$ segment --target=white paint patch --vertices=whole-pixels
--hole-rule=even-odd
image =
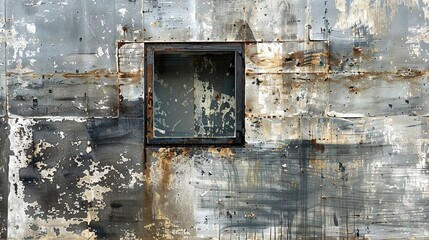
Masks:
[[[125,17],[125,14],[129,11],[125,8],[122,8],[117,11],[122,15],[120,16]]]
[[[131,178],[128,186],[130,189],[134,188],[134,185],[137,184],[138,186],[142,186],[144,181],[144,177],[142,173],[139,173],[135,172],[131,169],[129,169],[130,178]]]
[[[86,153],[87,152],[88,153],[92,152],[91,142],[89,141],[87,141]]]
[[[139,85],[127,83],[128,84],[123,84],[121,87],[121,95],[126,99],[130,101],[138,101],[139,99],[143,99],[144,94],[143,85],[141,84]],[[120,80],[123,81],[125,80]]]
[[[56,122],[73,121],[79,123],[83,123],[87,121],[87,119],[80,117],[63,117],[59,118],[55,116],[56,117],[47,116],[46,122]]]
[[[44,155],[43,150],[45,150],[50,147],[54,147],[55,146],[47,142],[43,142],[41,139],[39,143],[34,145],[33,150],[33,154],[37,157],[42,156]]]
[[[65,133],[62,131],[61,131],[57,133],[61,136],[60,137],[62,141],[65,137]]]
[[[429,43],[429,27],[409,27],[408,30],[410,34],[405,38],[407,38],[406,43],[413,44],[411,43],[418,44],[421,42]]]
[[[121,160],[120,162],[124,163],[130,161],[130,159],[123,156],[125,155],[122,153],[120,154]]]
[[[53,168],[49,168],[40,170],[41,178],[42,176],[42,181],[46,181],[44,180],[46,179],[52,182],[54,177],[54,175],[57,170],[54,166]]]
[[[89,169],[84,171],[85,176],[81,177],[76,185],[80,188],[84,188],[84,192],[82,195],[83,199],[89,202],[93,202],[94,204],[87,212],[87,222],[95,221],[99,221],[98,212],[99,210],[104,209],[106,205],[103,199],[103,194],[112,191],[109,187],[102,186],[102,182],[110,171],[114,170],[114,168],[110,166],[104,167],[100,167],[98,163],[92,162]]]
[[[104,54],[102,47],[98,47],[97,50],[96,56],[99,57],[103,56]]]
[[[33,23],[28,23],[26,26],[28,32],[32,34],[35,34],[36,32],[36,25]]]
[[[82,141],[74,141],[72,142],[71,143],[72,146],[77,146],[81,145]]]
[[[9,158],[9,186],[16,186],[9,191],[8,202],[8,223],[7,228],[8,238],[23,239],[26,237],[26,231],[29,225],[28,219],[25,212],[28,208],[28,204],[24,200],[24,187],[19,178],[19,170],[26,167],[28,162],[30,162],[29,156],[27,156],[25,150],[31,148],[33,133],[32,127],[35,123],[35,120],[18,118],[16,119],[9,119],[8,122],[10,129],[9,139],[10,143],[10,149],[13,153]]]

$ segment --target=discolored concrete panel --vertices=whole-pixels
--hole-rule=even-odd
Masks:
[[[115,19],[116,41],[131,41],[133,42],[138,41],[143,41],[144,34],[143,19],[143,15],[145,11],[143,8],[143,1],[130,0],[128,1],[123,1],[115,2],[114,5],[115,16],[114,21]]]
[[[59,72],[78,73],[83,73],[99,69],[103,69],[111,72],[115,72],[115,42],[116,38],[115,5],[105,0],[85,1],[72,1],[68,0],[52,2],[53,1],[45,1],[21,0],[7,3],[7,19],[11,19],[6,30],[8,42],[6,52],[8,68],[6,72],[15,74],[30,73],[46,74]]]
[[[428,198],[428,155],[427,80],[429,1],[347,0],[325,1],[272,0],[204,1],[179,0],[79,1],[0,0],[0,88],[0,140],[0,238],[21,239],[41,238],[106,239],[332,239],[342,238],[388,239],[407,238],[426,239],[429,234],[427,210]],[[181,43],[206,45],[237,42],[245,47],[239,54],[245,61],[244,110],[244,145],[166,145],[162,147],[145,141],[146,104],[154,100],[144,76],[146,63],[144,46],[157,42]],[[165,108],[174,108],[176,89],[171,88]],[[180,71],[172,71],[170,81],[180,85]],[[210,91],[217,86],[213,84],[202,91]],[[173,118],[184,118],[180,110]],[[158,74],[149,67],[147,75]]]
[[[9,179],[12,190],[9,196],[9,203],[8,236],[12,238],[40,237],[85,238],[124,236],[133,237],[141,236],[139,222],[143,217],[143,203],[141,194],[143,187],[142,132],[133,130],[141,128],[141,121],[121,119],[103,120],[89,120],[81,119],[53,121],[49,120],[28,120],[20,118],[8,121],[12,129],[9,138],[15,143],[10,147],[14,154],[10,159]]]
[[[405,187],[409,174],[404,170],[419,163],[418,157],[412,147],[408,148],[404,155],[396,154],[393,146],[374,147],[370,145],[317,145],[309,141],[290,141],[282,148],[259,148],[232,149],[186,150],[190,155],[184,155],[184,149],[153,149],[149,152],[151,161],[150,190],[154,220],[151,226],[152,238],[185,237],[203,238],[203,236],[215,236],[221,239],[270,236],[278,238],[296,236],[321,238],[350,237],[358,236],[365,237],[388,238],[396,236],[426,236],[426,216],[420,210],[415,212],[415,206],[404,206],[410,197],[414,203],[424,201],[420,196],[425,195],[427,191],[420,187],[424,183],[425,173],[420,171],[413,178],[413,188]],[[413,221],[408,227],[410,235],[397,232],[396,228],[402,225],[401,221]],[[394,216],[394,212],[409,213],[401,216],[401,220]],[[375,219],[384,219],[381,223]]]
[[[38,117],[60,116],[61,117],[114,117],[118,115],[119,108],[118,85],[118,81],[115,75],[111,75],[107,72],[99,71],[82,74],[70,74],[31,76],[18,76],[8,77],[8,94],[9,115],[13,116]]]
[[[294,42],[264,42],[258,43],[250,42],[245,44],[245,57],[246,73],[317,73],[326,73],[328,69],[328,45],[324,42],[308,43]]]
[[[229,41],[244,40],[247,26],[244,20],[245,8],[245,3],[241,0],[214,1],[208,0],[198,1],[180,0],[173,3],[168,1],[160,0],[143,0],[143,9],[144,41],[150,41],[174,42],[181,41]]]
[[[364,3],[359,1],[349,0],[341,0],[331,4],[328,9],[326,18],[329,22],[330,30],[329,36],[331,52],[331,68],[336,71],[359,72],[392,72],[401,71],[409,69],[422,70],[427,69],[426,64],[428,57],[428,41],[427,37],[424,33],[428,30],[422,26],[428,23],[427,9],[428,2],[410,2],[374,1],[370,3]]]
[[[248,73],[246,76],[246,89],[248,90],[246,96],[246,112],[247,116],[257,116],[265,118],[276,117],[307,116],[323,116],[327,110],[330,95],[329,90],[330,84],[325,74],[308,74],[264,73],[260,74]]]
[[[245,0],[246,17],[245,20],[248,25],[249,30],[247,30],[253,34],[251,36],[247,35],[246,37],[246,41],[268,42],[275,41],[304,41],[306,34],[305,24],[306,20],[311,14],[306,6],[305,2],[297,0],[288,1],[276,0],[266,2],[262,1],[249,0]],[[319,15],[314,17],[319,19]]]
[[[428,91],[427,76],[423,73],[410,70],[393,74],[334,74],[330,75],[329,84],[330,88],[329,97],[329,116],[368,117],[393,116],[400,115],[417,116],[426,115],[428,112]]]

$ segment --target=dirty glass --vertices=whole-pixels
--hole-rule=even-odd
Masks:
[[[154,93],[153,97],[154,111],[153,125],[154,129],[154,137],[159,138],[210,138],[235,137],[236,119],[235,74],[235,51],[186,51],[164,52],[155,52],[154,59]]]

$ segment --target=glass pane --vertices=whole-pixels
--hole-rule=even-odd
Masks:
[[[235,52],[213,52],[181,51],[179,52],[156,52],[154,58],[154,129],[155,137],[199,138],[212,137],[235,137],[236,104],[235,97]]]

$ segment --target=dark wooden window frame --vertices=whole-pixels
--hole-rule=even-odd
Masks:
[[[244,74],[245,69],[244,64],[244,47],[242,43],[145,43],[145,110],[145,141],[146,145],[168,145],[172,146],[187,145],[244,145],[244,96],[245,78]],[[224,51],[235,52],[235,87],[236,109],[236,115],[235,128],[236,130],[235,137],[225,138],[224,137],[202,138],[195,137],[191,138],[155,138],[153,132],[153,122],[154,118],[153,105],[154,73],[154,56],[157,51],[167,52],[188,51],[204,52],[217,51]]]

